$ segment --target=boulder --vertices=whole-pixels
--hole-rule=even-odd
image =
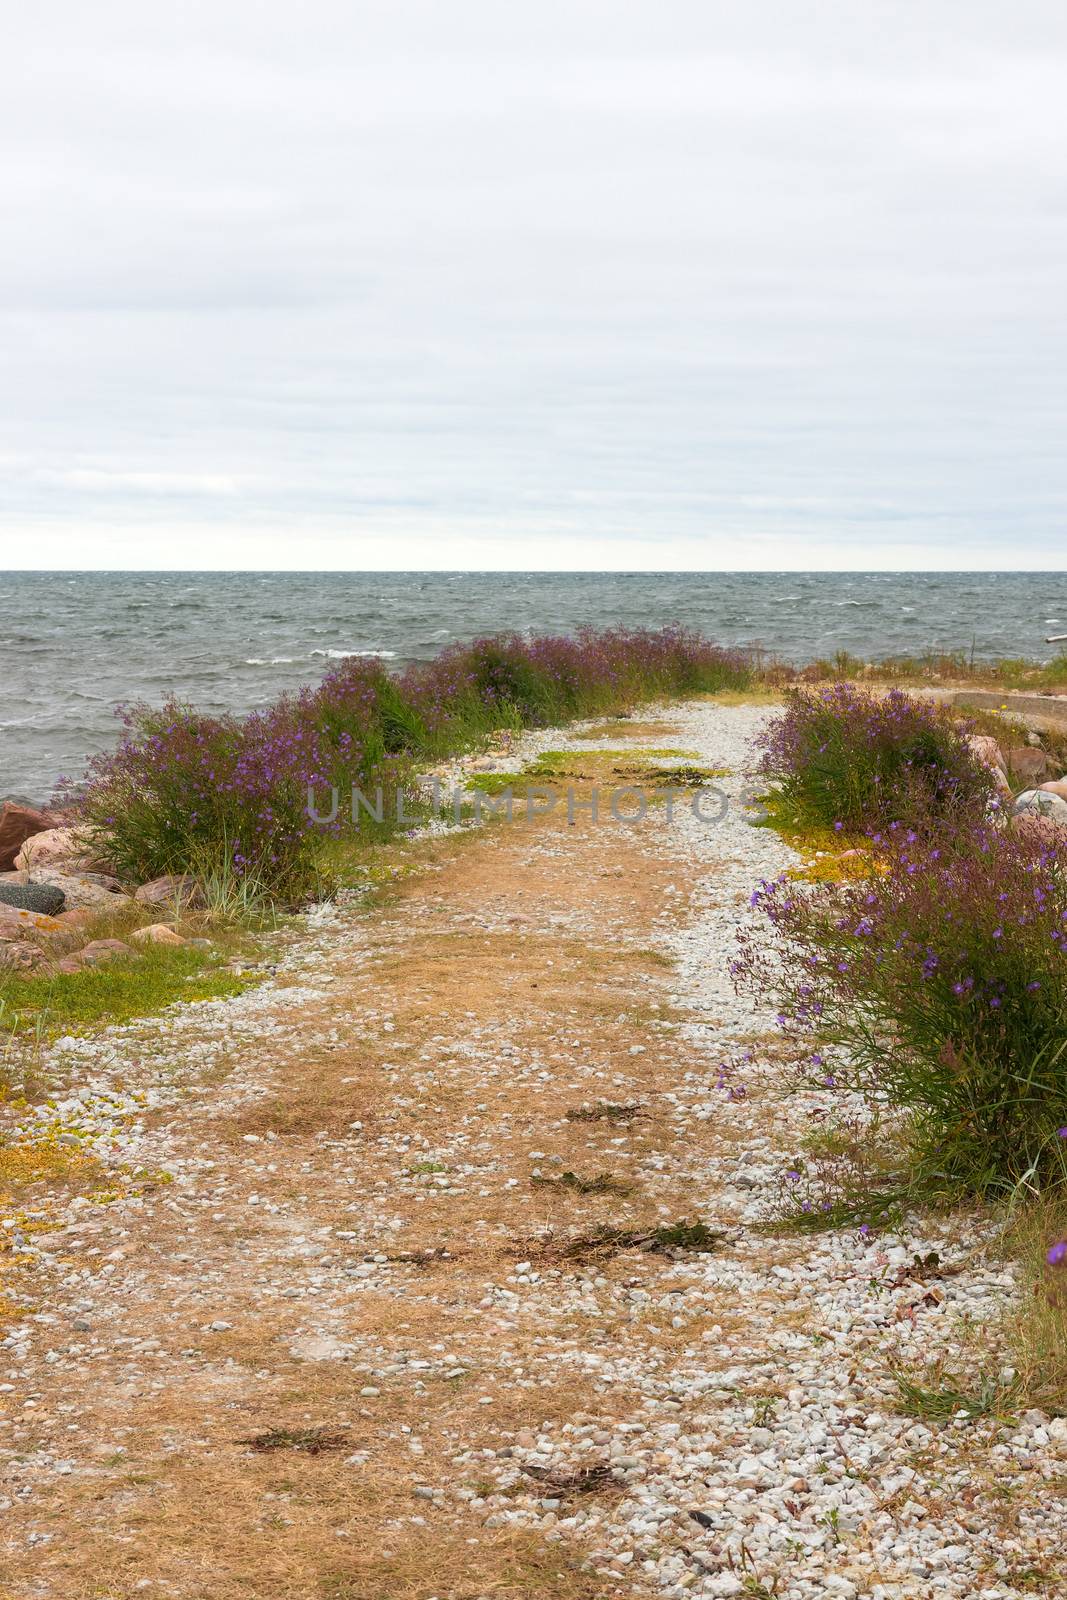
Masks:
[[[1008,749],[1007,756],[1009,774],[1019,781],[1032,785],[1042,782],[1052,776],[1052,768],[1048,758],[1043,750],[1023,746]]]
[[[139,928],[130,935],[131,942],[138,944],[159,944],[175,946],[185,945],[187,941],[170,926],[164,923],[156,923]]]
[[[1018,833],[1038,844],[1054,844],[1061,845],[1067,842],[1067,800],[1059,795],[1041,790],[1028,790],[1018,796],[1014,804],[1013,826]]]
[[[53,818],[49,813],[14,801],[5,801],[0,809],[0,870],[10,870],[15,864],[16,858],[24,844],[30,837],[53,827]]]
[[[1012,831],[1019,837],[1042,849],[1061,849],[1067,842],[1067,828],[1052,818],[1031,810],[1011,817]]]
[[[19,870],[52,869],[72,873],[105,865],[100,859],[91,837],[85,830],[72,827],[58,827],[49,825],[46,831],[36,833],[22,844],[14,863]]]
[[[53,963],[50,970],[54,973],[65,975],[72,975],[84,970],[84,964],[81,959],[81,954],[80,952],[67,956]]]
[[[997,793],[1010,802],[1014,794],[1012,787],[1003,769],[994,765],[988,769],[993,779]]]
[[[31,882],[35,885],[49,886],[62,892],[68,909],[88,909],[98,912],[113,910],[127,903],[126,898],[88,877],[75,876],[48,868],[32,868],[30,872]]]
[[[17,908],[0,902],[0,941],[9,941],[22,939],[27,932],[31,932],[54,934],[63,932],[63,924],[57,919],[42,913]]]
[[[163,905],[172,903],[189,908],[202,908],[204,904],[203,893],[197,881],[190,875],[165,875],[139,886],[134,892],[134,899],[145,905]]]
[[[116,939],[103,939],[90,942],[74,955],[81,965],[92,967],[106,965],[118,959],[133,957],[136,953],[128,944]]]
[[[997,740],[989,735],[972,734],[968,736],[967,743],[974,754],[983,765],[1006,773],[1007,767],[1005,757]]]
[[[1055,795],[1067,801],[1067,777],[1055,780],[1048,781],[1039,785],[1039,792],[1050,793]]]
[[[0,903],[20,909],[42,913],[54,917],[64,910],[65,896],[60,888],[45,884],[24,884],[0,882]]]
[[[7,942],[0,942],[0,971],[13,972],[25,975],[38,970],[46,961],[45,951],[39,946],[28,941],[15,940]]]
[[[74,932],[80,931],[93,923],[96,919],[98,913],[88,908],[78,908],[63,911],[55,919],[62,928]]]

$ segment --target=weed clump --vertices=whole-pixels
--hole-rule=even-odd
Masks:
[[[647,1253],[672,1255],[679,1252],[710,1253],[718,1249],[727,1236],[723,1230],[715,1230],[702,1223],[683,1220],[653,1229],[628,1229],[606,1224],[576,1236],[561,1237],[550,1234],[536,1241],[536,1253],[550,1259],[577,1262],[607,1257],[629,1250],[640,1250]]]
[[[569,1169],[554,1177],[535,1174],[530,1181],[535,1187],[559,1190],[566,1190],[582,1195],[602,1195],[609,1194],[620,1196],[631,1194],[636,1186],[631,1182],[619,1178],[609,1172],[602,1172],[588,1178],[582,1177]]]
[[[590,1122],[595,1121],[628,1122],[648,1115],[639,1103],[618,1103],[598,1101],[594,1105],[570,1108],[565,1113],[566,1120],[574,1122]]]

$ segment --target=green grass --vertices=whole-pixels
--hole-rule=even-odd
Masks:
[[[1061,653],[1046,663],[1023,658],[977,659],[963,651],[944,653],[931,650],[915,656],[901,656],[868,663],[848,652],[839,652],[831,659],[817,659],[801,671],[808,681],[861,678],[866,682],[888,682],[904,686],[941,682],[982,687],[1037,691],[1067,688],[1067,654]]]
[[[904,1217],[908,1195],[906,1189],[880,1191],[829,1197],[820,1202],[810,1203],[810,1209],[804,1210],[800,1203],[796,1203],[773,1219],[758,1225],[759,1231],[771,1234],[807,1234],[844,1229],[863,1228],[872,1232],[898,1228]]]
[[[928,1388],[900,1370],[892,1373],[898,1392],[898,1407],[903,1414],[938,1423],[947,1423],[953,1420],[974,1421],[984,1417],[1008,1419],[1017,1411],[1020,1385],[1018,1379],[1005,1383],[999,1374],[980,1373],[971,1381],[961,1379],[948,1372],[932,1369],[929,1375],[934,1385]]]
[[[232,997],[258,980],[220,967],[214,953],[186,946],[150,946],[136,956],[102,967],[69,974],[0,978],[0,1012],[6,1030],[15,1035],[51,1038],[68,1033],[80,1033],[157,1014],[173,1003]]]
[[[687,756],[691,753],[679,750],[595,749],[587,751],[544,751],[517,772],[474,772],[464,778],[465,787],[492,797],[510,791],[516,800],[525,799],[529,785],[548,787],[563,781],[596,782],[614,787],[694,788],[731,775],[731,768],[711,767],[690,762],[674,767],[655,765],[656,760]]]

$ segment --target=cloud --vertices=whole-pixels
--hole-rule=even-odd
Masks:
[[[0,259],[0,533],[18,565],[208,564],[337,566],[508,565],[520,540],[523,566],[887,565],[1063,565],[1067,476],[1063,432],[1067,18],[1052,4],[911,6],[704,1],[571,0],[518,9],[483,0],[321,3],[301,15],[277,0],[149,11],[126,0],[55,0],[11,19],[0,65],[0,200],[11,245]]]
[[[35,482],[99,494],[184,496],[188,495],[229,496],[239,492],[239,484],[233,477],[222,474],[168,472],[123,471],[94,468],[45,471],[34,474]]]

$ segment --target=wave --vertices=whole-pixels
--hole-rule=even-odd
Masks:
[[[397,651],[379,649],[349,650],[323,649],[314,649],[309,653],[313,657],[322,657],[335,660],[355,658],[397,659]]]
[[[246,658],[243,664],[250,666],[263,666],[285,664],[295,664],[299,658],[288,656],[281,656],[270,658]]]

